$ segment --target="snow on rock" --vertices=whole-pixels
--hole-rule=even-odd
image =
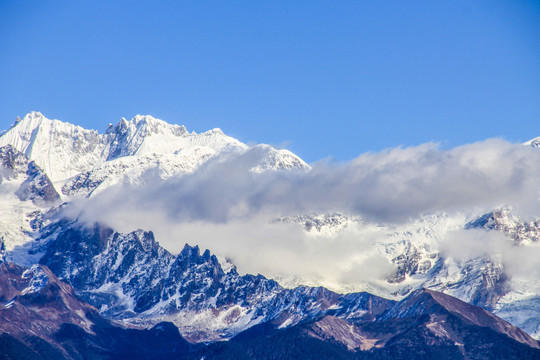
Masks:
[[[26,156],[29,160],[34,161],[49,177],[53,183],[67,179],[93,167],[101,160],[110,140],[109,136],[102,136],[93,130],[87,130],[77,126],[57,120],[50,120],[38,112],[31,112],[15,124],[0,137],[0,146],[11,145]]]
[[[281,217],[275,220],[274,223],[289,223],[302,225],[307,233],[316,236],[332,236],[342,231],[352,224],[362,224],[362,219],[358,216],[347,215],[337,212],[333,213],[326,213],[306,215],[301,215],[286,217]]]
[[[162,321],[173,321],[185,337],[192,341],[211,341],[227,339],[248,328],[259,323],[274,320],[285,326],[292,326],[301,321],[329,313],[343,317],[368,317],[383,311],[392,301],[379,298],[365,293],[341,295],[323,288],[298,287],[292,290],[284,289],[276,282],[261,275],[239,275],[234,267],[229,267],[225,273],[217,258],[207,250],[201,254],[199,248],[186,245],[176,257],[157,244],[152,233],[139,230],[128,234],[121,234],[99,225],[89,226],[72,221],[64,220],[47,227],[46,232],[58,234],[48,241],[46,252],[40,262],[46,265],[59,277],[73,286],[84,300],[101,309],[102,315],[135,326],[150,327]]]
[[[536,137],[536,138],[530,140],[524,143],[524,145],[527,145],[536,148],[540,148],[540,137]]]
[[[24,271],[22,275],[22,279],[27,279],[29,282],[28,286],[21,291],[21,295],[31,294],[38,292],[45,287],[48,281],[48,276],[43,269],[39,265],[35,264],[32,267]]]
[[[259,173],[269,170],[281,170],[302,169],[306,171],[310,169],[310,166],[301,159],[288,150],[284,149],[277,150],[269,145],[263,144],[252,147],[252,153],[257,157],[257,163],[252,167],[251,171]]]
[[[366,308],[362,306],[356,308],[349,303],[356,294],[342,296],[317,286],[329,286],[338,292],[367,291],[393,299],[400,299],[423,287],[441,291],[494,312],[537,337],[540,337],[540,288],[527,279],[510,279],[500,259],[484,257],[461,260],[441,253],[441,244],[451,231],[473,229],[502,232],[516,246],[538,246],[540,235],[540,220],[522,220],[509,209],[499,209],[475,218],[462,215],[432,214],[402,225],[374,224],[357,217],[340,213],[302,215],[280,218],[274,223],[295,223],[303,227],[310,236],[333,239],[352,228],[358,238],[373,237],[378,240],[363,250],[363,256],[378,256],[387,259],[393,270],[382,281],[340,284],[282,274],[278,278],[288,289],[262,276],[240,276],[233,264],[225,263],[223,267],[214,255],[188,246],[177,257],[162,249],[149,232],[139,231],[124,235],[99,226],[89,229],[68,221],[55,219],[55,206],[61,195],[67,201],[76,196],[92,196],[114,185],[123,183],[142,184],[152,175],[162,179],[194,173],[209,160],[221,156],[242,156],[247,170],[257,173],[284,170],[310,171],[309,165],[287,150],[279,150],[263,144],[250,147],[216,129],[199,134],[152,117],[138,115],[130,120],[123,119],[115,126],[111,125],[103,134],[57,120],[49,120],[40,113],[33,111],[0,135],[0,230],[7,260],[29,265],[41,261],[51,267],[55,273],[71,283],[84,298],[101,309],[106,316],[132,324],[149,325],[164,320],[174,321],[194,340],[225,339],[263,320],[276,319],[285,327],[311,317],[329,313],[342,317],[367,316]],[[539,137],[524,144],[540,148]]]
[[[508,274],[500,257],[476,257],[468,259],[460,259],[441,253],[441,247],[450,232],[477,229],[501,232],[507,236],[509,244],[523,247],[538,246],[540,229],[539,219],[526,221],[520,218],[509,209],[500,209],[477,217],[461,215],[434,214],[397,226],[374,224],[359,218],[353,221],[343,214],[319,214],[280,218],[275,223],[295,223],[303,227],[307,234],[333,238],[342,232],[354,229],[356,238],[377,238],[371,247],[361,250],[365,256],[379,256],[394,264],[394,270],[382,281],[361,281],[355,284],[329,282],[324,279],[311,279],[288,274],[280,274],[274,278],[283,286],[293,288],[301,285],[324,286],[339,292],[366,291],[382,297],[400,300],[419,288],[428,288],[445,293],[493,312],[502,318],[522,328],[535,337],[540,336],[540,321],[539,310],[540,289],[534,278],[516,280]],[[348,257],[344,255],[342,262],[346,263]]]
[[[29,266],[37,262],[42,254],[27,252],[31,241],[37,237],[41,228],[49,222],[50,208],[58,203],[59,197],[47,175],[33,162],[29,161],[25,155],[10,145],[0,147],[0,235],[3,239],[6,253],[6,260]]]
[[[94,194],[110,186],[124,182],[133,184],[143,182],[143,175],[150,171],[154,171],[163,179],[176,175],[190,174],[207,160],[220,154],[249,152],[256,158],[251,171],[258,172],[270,170],[299,168],[306,170],[310,167],[295,155],[286,150],[277,150],[268,145],[257,145],[251,148],[237,140],[224,134],[219,128],[202,133],[188,132],[184,126],[170,124],[150,116],[137,115],[129,121],[123,118],[116,126],[110,126],[104,134],[57,120],[50,120],[38,112],[32,112],[17,122],[8,130],[0,136],[0,146],[11,145],[44,170],[56,188],[67,199],[72,196],[86,196]]]

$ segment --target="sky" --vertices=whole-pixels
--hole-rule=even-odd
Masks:
[[[536,1],[463,0],[449,1],[157,1],[0,1],[0,129],[7,129],[17,117],[35,110],[47,116],[104,132],[108,124],[139,114],[149,114],[171,123],[184,124],[190,130],[201,132],[216,127],[246,143],[266,143],[290,149],[309,163],[329,157],[346,162],[365,152],[435,142],[447,149],[497,136],[512,142],[522,142],[540,135],[540,3]]]

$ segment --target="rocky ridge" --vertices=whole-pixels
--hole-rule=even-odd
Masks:
[[[371,359],[478,358],[530,359],[540,356],[540,344],[521,330],[479,308],[444,294],[424,289],[413,292],[400,302],[386,301],[368,294],[354,294],[347,306],[340,307],[332,306],[325,311],[305,316],[304,320],[290,325],[284,325],[282,315],[250,327],[227,341],[194,346],[186,342],[172,323],[160,323],[148,330],[126,328],[101,317],[97,309],[81,301],[69,285],[61,281],[44,265],[35,265],[30,268],[24,268],[12,263],[2,262],[0,267],[0,353],[6,359],[150,359],[266,359],[285,358],[308,359]],[[320,289],[312,289],[303,295],[290,297],[285,300],[300,308],[305,298],[317,298],[320,304],[331,302],[336,295]],[[365,309],[357,313],[359,304]],[[342,315],[356,312],[356,316]]]
[[[121,234],[97,224],[90,227],[64,220],[44,229],[45,237],[37,242],[46,248],[45,253],[40,262],[48,267],[60,278],[73,286],[84,300],[97,307],[103,315],[129,324],[148,327],[163,321],[171,321],[178,326],[182,334],[191,341],[211,341],[227,339],[254,325],[272,320],[278,321],[285,327],[328,313],[338,316],[360,318],[376,314],[392,302],[366,293],[340,295],[323,288],[298,287],[292,290],[282,288],[278,283],[261,275],[239,275],[234,267],[225,273],[216,257],[207,250],[201,254],[198,247],[186,245],[177,257],[160,247],[151,232],[137,231],[127,234]],[[56,234],[51,239],[49,234]]]

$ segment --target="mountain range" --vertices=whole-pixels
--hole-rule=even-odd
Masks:
[[[163,247],[150,228],[123,233],[104,223],[88,221],[83,215],[69,211],[70,205],[125,186],[135,189],[171,179],[181,180],[229,157],[243,156],[246,171],[264,176],[273,172],[309,173],[312,168],[293,153],[266,145],[248,146],[216,129],[198,134],[146,115],[110,125],[103,134],[49,118],[33,111],[0,135],[0,232],[3,236],[2,249],[2,318],[2,348],[37,359],[44,350],[59,358],[78,358],[86,351],[96,358],[129,358],[135,348],[140,356],[171,358],[343,358],[423,358],[427,357],[466,358],[537,358],[540,333],[540,290],[534,278],[515,280],[499,259],[487,255],[461,259],[441,249],[439,240],[455,230],[499,234],[508,245],[522,249],[536,247],[540,236],[540,219],[523,219],[506,206],[482,214],[429,214],[400,225],[383,224],[335,209],[331,212],[276,216],[267,220],[273,226],[293,226],[314,238],[329,241],[348,229],[358,229],[357,236],[377,232],[378,238],[364,253],[386,259],[393,267],[383,280],[360,279],[355,283],[325,285],[319,279],[289,274],[242,275],[230,260],[188,243],[177,255]],[[14,323],[15,318],[41,326],[33,330]],[[153,343],[158,334],[171,341],[164,345]],[[523,145],[538,147],[538,138]],[[160,346],[162,353],[153,355],[151,349]],[[49,300],[62,297],[61,305]],[[104,336],[119,340],[104,341]]]

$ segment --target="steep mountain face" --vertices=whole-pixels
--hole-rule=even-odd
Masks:
[[[43,169],[64,197],[79,196],[87,196],[113,185],[124,182],[133,183],[142,183],[144,173],[152,171],[164,179],[171,176],[191,173],[209,159],[220,154],[233,153],[242,153],[250,147],[226,135],[219,129],[214,129],[201,134],[189,133],[184,126],[172,125],[150,116],[137,116],[129,121],[123,119],[115,126],[110,125],[105,134],[56,120],[49,120],[38,112],[32,112],[16,123],[0,137],[0,146],[10,145],[25,155]],[[253,170],[258,172],[270,169],[310,168],[307,164],[287,150],[277,150],[271,147],[261,145],[255,147],[252,152],[256,159]]]
[[[495,314],[520,327],[536,338],[540,338],[540,312],[538,311],[540,303],[540,288],[536,279],[522,279],[518,277],[514,279],[506,279],[504,287],[498,287],[506,290],[499,293],[490,310]],[[487,231],[496,231],[505,234],[511,241],[513,247],[522,249],[535,248],[540,240],[540,218],[532,220],[524,220],[515,215],[510,208],[502,208],[483,215],[465,225],[468,229],[483,229]],[[504,277],[503,267],[499,265],[499,271]]]
[[[141,359],[150,357],[155,358],[177,358],[190,350],[190,346],[179,334],[177,329],[171,324],[161,324],[150,330],[139,330],[125,329],[115,326],[101,317],[95,308],[79,300],[70,286],[58,280],[47,267],[35,265],[28,269],[14,264],[5,262],[0,265],[0,351],[2,358],[13,359],[95,359],[126,358]]]
[[[46,119],[40,112],[32,112],[16,123],[0,137],[0,146],[11,145],[17,150],[23,153],[29,160],[34,161],[41,167],[54,183],[70,178],[96,165],[107,150],[107,145],[110,141],[109,136],[100,136],[95,130],[86,130],[81,127],[55,120]]]
[[[29,161],[26,156],[10,145],[0,147],[0,233],[1,237],[0,241],[4,244],[6,255],[11,261],[15,261],[20,264],[30,265],[39,261],[40,255],[32,256],[24,246],[29,246],[31,241],[37,236],[41,226],[48,223],[49,219],[48,214],[50,209],[59,203],[60,198],[48,177],[33,161]]]
[[[372,318],[384,311],[393,302],[362,293],[339,295],[323,288],[297,287],[293,289],[284,289],[274,281],[261,276],[239,275],[234,267],[225,272],[217,259],[208,250],[200,254],[198,247],[185,246],[179,256],[174,256],[158,245],[151,232],[138,231],[125,235],[98,225],[91,227],[72,221],[64,220],[46,227],[44,238],[38,243],[46,243],[46,250],[41,262],[51,268],[58,276],[74,286],[83,298],[100,309],[103,315],[134,325],[150,326],[162,321],[173,321],[180,329],[181,333],[191,341],[210,341],[229,338],[240,332],[257,324],[274,321],[284,327],[289,327],[303,321],[329,314],[345,319]],[[455,283],[457,290],[449,288],[449,292],[470,289],[468,296],[477,296],[472,300],[485,305],[488,300],[501,299],[503,286],[485,277],[487,260],[479,259],[463,266],[468,272],[460,273],[462,278],[470,283]],[[424,273],[426,283],[434,282],[433,289],[441,285],[440,280],[446,277],[455,278],[444,266],[435,267],[431,278]],[[537,326],[533,317],[526,321]],[[55,235],[47,241],[50,234]]]
[[[484,359],[488,358],[521,359],[531,359],[540,357],[540,344],[526,333],[484,310],[441,293],[427,290],[419,290],[412,293],[406,298],[390,307],[374,320],[348,320],[328,315],[284,329],[278,327],[271,323],[262,324],[245,331],[226,343],[214,344],[191,355],[192,359],[203,356],[215,359],[246,359],[250,358],[265,359],[287,358],[304,359],[422,359],[431,358],[454,359]]]
[[[59,277],[73,286],[85,300],[99,308],[102,315],[132,324],[150,326],[165,320],[174,322],[185,337],[192,341],[211,341],[229,338],[255,324],[275,320],[285,327],[328,313],[349,318],[370,318],[383,311],[392,302],[366,293],[340,295],[323,288],[300,287],[293,290],[284,289],[275,282],[260,275],[239,275],[234,267],[225,272],[215,256],[207,250],[201,255],[198,247],[185,246],[179,256],[174,256],[158,245],[151,232],[138,231],[125,235],[98,225],[91,227],[64,220],[47,227],[44,232],[45,236],[39,243],[45,243],[46,251],[40,262],[48,267]]]
[[[465,225],[466,229],[482,228],[488,231],[493,230],[502,232],[514,241],[518,245],[530,245],[539,242],[540,238],[540,218],[529,221],[524,221],[512,213],[511,209],[506,208],[502,208],[483,215]]]
[[[0,147],[0,183],[5,182],[20,183],[15,192],[20,201],[31,201],[35,204],[40,204],[49,205],[59,201],[60,197],[56,191],[48,177],[34,161],[28,161],[25,155],[15,149],[10,145]]]

